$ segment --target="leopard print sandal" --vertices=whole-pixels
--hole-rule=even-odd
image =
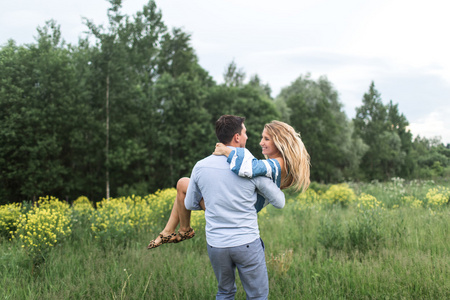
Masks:
[[[171,233],[171,234],[165,236],[161,233],[160,232],[159,236],[161,239],[160,243],[157,244],[156,241],[156,239],[151,241],[150,242],[147,248],[148,249],[152,249],[158,247],[163,244],[167,243],[171,243],[174,242],[173,238],[177,236],[176,235],[175,233]]]
[[[174,243],[176,243],[189,239],[193,238],[195,236],[195,232],[194,232],[193,228],[190,228],[189,230],[184,233],[180,233],[178,230],[178,233],[179,239],[175,239]]]

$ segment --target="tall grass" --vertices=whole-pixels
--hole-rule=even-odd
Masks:
[[[290,199],[284,209],[279,210],[269,207],[265,213],[259,216],[261,234],[266,246],[266,259],[269,273],[270,299],[450,299],[450,223],[450,209],[448,203],[437,208],[427,206],[426,193],[436,185],[431,182],[423,183],[408,183],[398,180],[387,183],[360,184],[351,183],[347,186],[352,189],[357,197],[344,205],[345,199],[340,196],[339,201],[330,201],[330,191],[326,200],[320,200],[329,188],[320,186],[313,201],[287,193]],[[167,244],[151,250],[145,250],[149,240],[155,236],[168,217],[160,217],[152,226],[136,231],[129,236],[126,243],[96,238],[89,220],[80,218],[72,228],[72,234],[63,242],[52,247],[45,260],[35,271],[31,272],[33,262],[18,240],[11,240],[5,234],[0,241],[0,295],[5,299],[214,299],[216,291],[216,280],[207,255],[203,225],[197,225],[195,238],[176,244]],[[356,203],[363,193],[374,196],[383,205],[361,211]],[[414,207],[404,200],[408,195],[422,201],[422,207]],[[242,285],[238,282],[236,299],[246,299]],[[335,188],[337,194],[342,195],[342,190]]]

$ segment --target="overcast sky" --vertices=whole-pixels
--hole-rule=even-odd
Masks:
[[[310,73],[314,80],[324,74],[337,90],[349,120],[355,116],[355,108],[361,105],[363,95],[373,80],[385,105],[391,100],[399,105],[399,109],[408,119],[412,133],[430,138],[440,136],[445,144],[450,143],[450,22],[450,0],[418,0],[339,0],[277,0],[157,0],[156,4],[161,9],[164,21],[169,28],[178,27],[191,34],[193,47],[198,55],[201,66],[209,72],[218,83],[222,82],[225,68],[233,60],[249,76],[256,74],[273,89],[272,96],[276,97],[282,88],[288,86],[298,77]],[[79,37],[83,37],[86,30],[82,17],[92,20],[97,24],[106,24],[106,13],[109,3],[103,0],[0,0],[0,44],[4,45],[12,37],[18,44],[33,43],[37,26],[43,26],[46,20],[54,19],[60,24],[63,38],[69,43],[76,44]],[[123,0],[123,12],[132,16],[146,4],[146,0]]]

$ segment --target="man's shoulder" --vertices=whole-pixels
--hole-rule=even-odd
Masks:
[[[214,157],[214,155],[209,155],[211,156],[208,156],[198,161],[197,161],[196,165],[200,165],[210,162]]]
[[[224,161],[226,164],[226,157],[224,156],[210,155],[198,161],[195,165],[195,167],[199,168],[200,167],[211,167],[221,165],[223,165]]]

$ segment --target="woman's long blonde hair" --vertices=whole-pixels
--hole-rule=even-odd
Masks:
[[[265,128],[267,132],[272,138],[276,147],[280,151],[284,161],[286,174],[285,178],[281,182],[281,188],[287,188],[293,186],[298,190],[306,191],[310,183],[310,157],[300,137],[300,134],[295,131],[293,127],[283,122],[275,120],[265,125]]]

